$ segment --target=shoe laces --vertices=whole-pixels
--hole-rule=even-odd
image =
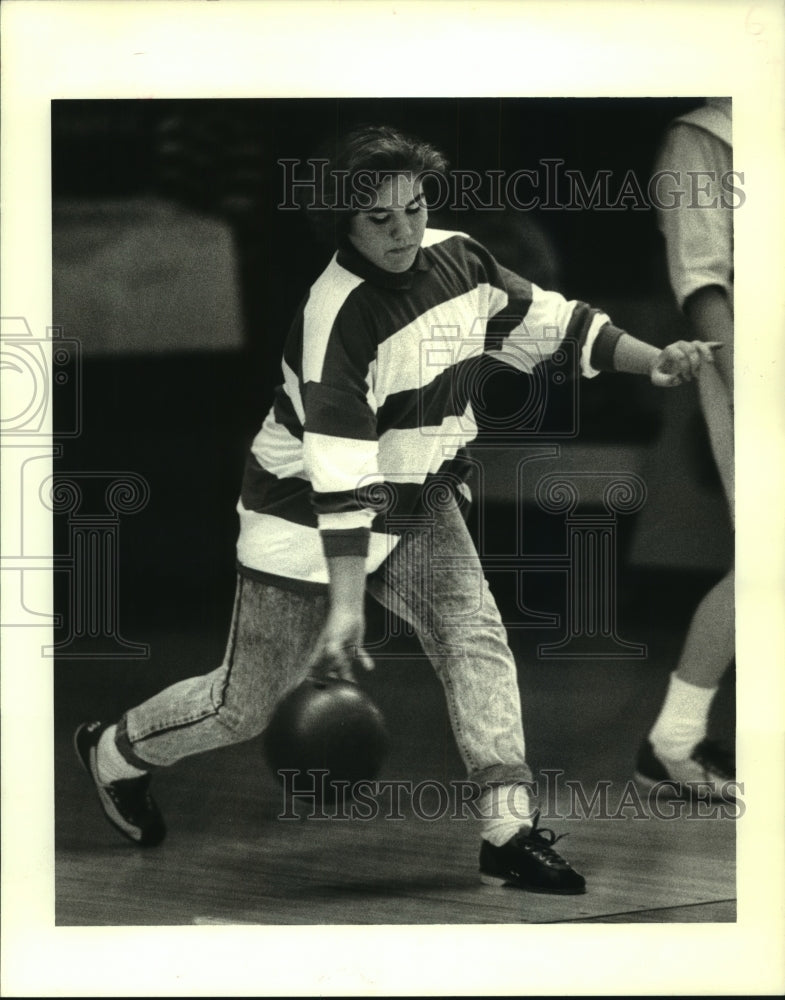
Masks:
[[[538,809],[533,815],[533,821],[530,829],[515,836],[515,843],[547,863],[559,862],[565,865],[569,864],[554,850],[554,845],[569,834],[562,834],[558,835],[551,829],[539,826],[540,813]]]
[[[137,778],[123,779],[110,783],[107,787],[116,801],[122,800],[127,808],[136,811],[152,806],[149,789],[151,777],[148,773]]]

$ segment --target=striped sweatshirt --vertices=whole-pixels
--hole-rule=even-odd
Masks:
[[[590,377],[610,368],[619,331],[602,312],[534,285],[500,265],[483,246],[461,233],[427,229],[413,267],[404,273],[390,273],[377,268],[346,244],[337,251],[300,306],[286,341],[282,363],[283,378],[266,419],[249,450],[238,508],[240,527],[237,554],[240,572],[322,586],[328,583],[327,556],[364,555],[368,573],[377,568],[398,542],[402,525],[439,489],[460,485],[460,453],[478,434],[466,385],[482,353],[491,354],[525,374],[554,353],[567,338],[576,342],[581,374]]]

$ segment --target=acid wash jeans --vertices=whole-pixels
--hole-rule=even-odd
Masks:
[[[456,503],[435,512],[421,530],[405,533],[387,560],[367,580],[367,589],[377,601],[412,627],[443,686],[454,736],[470,781],[484,788],[502,783],[531,782],[532,774],[526,763],[516,667],[497,607],[486,581],[474,544]],[[305,677],[308,656],[327,615],[328,601],[326,590],[305,594],[239,575],[230,635],[222,665],[210,673],[176,683],[122,716],[117,728],[117,748],[131,764],[146,769],[170,765],[187,756],[252,738],[263,732],[278,701]]]

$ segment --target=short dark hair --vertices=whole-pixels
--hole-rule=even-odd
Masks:
[[[316,233],[321,238],[337,243],[347,234],[351,218],[362,208],[356,199],[346,197],[346,192],[355,191],[354,182],[360,173],[378,174],[403,173],[417,175],[443,176],[447,169],[447,161],[444,155],[432,145],[387,125],[361,125],[325,144],[316,158],[327,163],[317,176],[324,182],[319,184],[318,197],[305,206]]]

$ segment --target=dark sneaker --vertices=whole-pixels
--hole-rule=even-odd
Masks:
[[[656,753],[650,741],[646,739],[642,743],[637,756],[635,779],[641,787],[650,790],[657,786],[657,793],[666,797],[688,799],[696,796],[705,798],[707,790],[712,800],[733,801],[736,793],[735,772],[735,762],[730,754],[714,741],[704,740],[697,744],[689,758],[683,760],[667,758]]]
[[[563,835],[557,837],[551,829],[539,828],[539,812],[535,812],[532,828],[521,831],[499,848],[483,840],[480,853],[480,872],[482,884],[503,887],[508,886],[524,889],[532,892],[562,894],[580,894],[585,892],[585,879],[579,874],[552,847]]]
[[[137,778],[117,781],[105,784],[99,780],[96,764],[96,751],[99,740],[108,723],[91,722],[79,725],[74,737],[75,749],[82,764],[92,779],[106,818],[119,832],[140,846],[155,846],[165,838],[166,828],[160,812],[149,792],[150,774]]]

